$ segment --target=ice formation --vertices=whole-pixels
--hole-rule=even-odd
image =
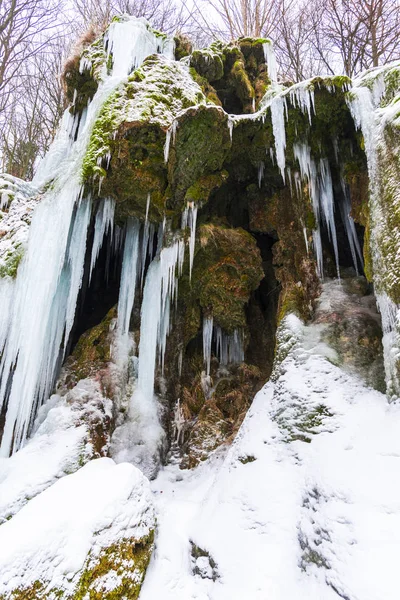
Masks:
[[[235,364],[239,364],[244,361],[244,340],[243,331],[235,329],[232,334],[226,334],[220,327],[216,327],[216,350],[219,361],[221,365]]]
[[[272,42],[268,41],[263,44],[264,53],[265,57],[265,61],[268,67],[268,73],[272,83],[277,82],[277,67],[276,58]]]
[[[90,278],[91,278],[93,271],[99,252],[104,240],[104,236],[108,233],[113,234],[115,203],[114,199],[102,199],[99,204],[96,215],[94,237],[92,248],[90,271]]]
[[[37,408],[49,395],[65,350],[74,319],[77,299],[82,280],[86,242],[92,207],[90,198],[82,196],[80,171],[94,123],[105,100],[121,81],[150,54],[160,52],[172,57],[173,43],[169,38],[161,37],[152,31],[144,19],[123,19],[112,23],[107,33],[108,51],[113,57],[113,71],[102,81],[81,122],[76,141],[71,142],[71,133],[76,127],[67,110],[61,130],[37,174],[34,184],[39,185],[54,181],[35,212],[31,227],[27,251],[20,266],[15,284],[15,301],[12,305],[9,298],[3,303],[10,306],[9,315],[2,317],[2,328],[8,332],[0,367],[2,381],[0,389],[0,408],[7,402],[6,422],[0,452],[7,455],[21,446],[26,438]],[[92,255],[94,262],[104,234],[109,226],[111,204],[106,204],[100,214]],[[11,293],[11,286],[2,286],[1,294]]]
[[[212,347],[213,325],[213,316],[203,318],[203,351],[204,361],[206,368],[206,373],[208,377],[210,375],[211,353]]]
[[[138,277],[139,253],[139,242],[140,224],[136,219],[130,218],[127,223],[124,246],[120,287],[118,303],[118,313],[117,330],[121,339],[126,341],[128,334],[131,314],[134,303],[136,286]]]
[[[397,261],[397,245],[399,237],[397,228],[388,230],[387,218],[381,197],[382,187],[392,189],[396,199],[397,184],[393,180],[387,167],[382,177],[386,177],[383,184],[379,161],[391,152],[385,137],[385,128],[388,123],[395,123],[398,116],[397,97],[390,102],[383,102],[387,89],[387,83],[391,85],[392,78],[397,76],[399,66],[398,62],[386,67],[379,67],[368,71],[354,83],[348,95],[348,102],[356,127],[362,130],[368,166],[369,180],[369,208],[371,223],[370,245],[374,274],[374,282],[378,306],[382,316],[383,340],[385,359],[386,382],[389,396],[397,397],[400,386],[396,365],[400,356],[399,306],[391,299],[381,282],[385,278],[388,286],[399,283],[393,268]],[[392,252],[385,258],[382,247],[393,246]]]
[[[191,278],[193,265],[195,245],[196,229],[197,216],[198,208],[194,202],[190,202],[187,206],[182,215],[182,229],[189,227],[190,231],[189,246],[189,276],[191,280]]]

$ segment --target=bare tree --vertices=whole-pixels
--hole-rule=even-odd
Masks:
[[[12,104],[8,106],[4,116],[3,125],[0,129],[1,165],[2,170],[24,179],[32,179],[38,158],[44,155],[55,135],[63,110],[64,103],[62,87],[59,75],[63,59],[62,44],[52,44],[50,48],[46,46],[46,51],[36,54],[28,65],[22,67],[21,77],[24,81],[24,91],[22,100],[15,94]]]
[[[186,9],[185,5],[178,3],[174,0],[74,0],[73,5],[78,16],[80,17],[83,29],[95,26],[100,30],[104,29],[114,15],[122,14],[126,14],[137,17],[145,17],[155,28],[167,33],[173,33],[178,30],[184,30],[186,25],[190,21],[192,12]]]
[[[298,0],[279,0],[278,4],[276,23],[272,35],[279,65],[281,77],[290,79],[296,82],[300,81],[320,73],[321,69],[320,62],[313,51],[311,42],[313,35],[313,17],[308,3],[299,3]]]
[[[52,4],[44,0],[0,0],[0,113],[4,110],[10,99],[10,95],[15,93],[16,89],[24,83],[20,75],[22,66],[28,62],[30,58],[43,49],[47,42],[49,34],[54,32],[59,22],[58,17],[60,9],[60,4]]]
[[[313,47],[328,72],[342,72],[351,77],[363,70],[400,56],[398,37],[400,30],[400,9],[398,0],[315,0],[313,6]]]
[[[202,4],[213,10],[216,16],[215,23],[215,30],[223,37],[227,37],[232,40],[241,37],[255,37],[268,36],[274,31],[276,22],[279,15],[279,3],[275,0],[206,0]]]

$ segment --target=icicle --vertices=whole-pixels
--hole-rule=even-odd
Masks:
[[[259,164],[258,173],[258,183],[260,189],[264,175],[265,164],[262,160]]]
[[[317,273],[320,279],[323,279],[324,275],[323,266],[323,254],[322,247],[321,234],[319,224],[316,229],[312,231],[313,239],[313,243],[316,256],[317,268]]]
[[[232,334],[226,334],[220,327],[216,327],[216,349],[218,358],[221,365],[235,364],[239,364],[244,361],[244,336],[242,330],[235,329]]]
[[[184,255],[184,244],[183,240],[178,240],[173,245],[162,250],[159,257],[153,260],[147,272],[143,296],[141,315],[141,333],[139,351],[138,389],[150,402],[153,396],[157,348],[159,348],[162,361],[165,353],[166,338],[168,333],[170,302],[174,300],[177,289],[177,273],[181,274]]]
[[[184,414],[180,404],[180,399],[178,399],[174,411],[174,415],[173,426],[175,442],[179,444],[183,442],[183,434],[185,422]]]
[[[181,220],[181,229],[186,229],[186,228],[188,225],[189,205],[189,202],[184,210],[183,209]]]
[[[168,161],[171,141],[171,138],[174,145],[175,143],[176,136],[176,132],[178,125],[178,121],[174,120],[172,124],[168,129],[166,133],[166,139],[164,147],[164,161],[167,165]]]
[[[356,95],[348,103],[356,128],[361,129],[363,134],[365,148],[368,164],[368,168],[370,176],[375,176],[376,168],[376,158],[375,119],[373,95],[369,88],[365,87],[353,88],[352,93]]]
[[[139,222],[135,219],[129,219],[127,224],[124,247],[118,305],[118,313],[117,330],[121,339],[126,338],[129,331],[129,324],[135,297],[135,292],[137,279],[138,263],[138,252],[140,227]]]
[[[127,18],[126,20],[111,23],[105,35],[105,40],[107,44],[108,59],[112,55],[112,76],[117,77],[127,77],[135,68],[139,67],[145,58],[153,54],[162,53],[172,60],[174,58],[173,53],[173,40],[166,37],[164,41],[153,33],[144,20]]]
[[[112,236],[115,207],[115,201],[112,199],[101,199],[96,215],[94,237],[92,249],[89,281],[91,280],[93,269],[99,254],[100,249],[103,243],[104,237],[110,230]]]
[[[337,238],[334,214],[334,200],[331,174],[328,161],[327,159],[320,159],[320,200],[321,212],[327,226],[329,237],[333,245],[338,278],[340,279],[339,259]]]
[[[290,193],[292,197],[293,195],[293,191],[292,176],[291,169],[288,165],[286,168],[287,179],[289,183]]]
[[[11,318],[15,285],[15,281],[11,278],[0,278],[0,353],[1,356],[7,337]]]
[[[358,266],[357,255],[363,269],[363,258],[356,230],[354,221],[350,214],[351,212],[351,200],[349,191],[344,180],[343,175],[341,175],[341,185],[343,193],[343,200],[340,204],[341,217],[345,227],[346,233],[350,248],[354,267],[357,275],[358,275]]]
[[[74,319],[78,294],[81,285],[84,263],[87,233],[91,211],[91,201],[81,197],[81,170],[94,125],[103,104],[123,79],[148,56],[160,51],[172,59],[173,40],[155,35],[145,20],[127,18],[123,21],[113,22],[105,35],[112,60],[112,75],[105,75],[92,100],[80,117],[72,117],[67,110],[64,114],[60,130],[47,155],[40,165],[34,180],[35,185],[40,187],[52,182],[35,211],[32,220],[27,251],[19,267],[15,284],[15,296],[7,326],[8,334],[0,365],[0,405],[7,403],[6,421],[1,449],[3,456],[20,447],[27,435],[30,422],[34,419],[36,409],[50,393],[62,359]],[[97,255],[98,235],[92,257]]]
[[[171,138],[172,133],[171,128],[168,128],[166,134],[166,139],[164,147],[164,161],[166,165],[168,162],[169,154],[169,150],[170,146]]]
[[[387,393],[390,395],[394,393],[399,389],[400,385],[397,366],[399,357],[398,329],[399,325],[398,320],[399,307],[384,293],[376,294],[377,305],[382,318],[382,322],[383,336],[382,341],[384,352],[385,362],[385,370],[387,389]]]
[[[271,115],[273,131],[275,142],[276,161],[281,173],[283,181],[285,182],[285,171],[286,159],[285,155],[286,145],[285,118],[286,98],[279,96],[272,100],[270,107],[271,109]]]
[[[183,360],[183,350],[181,349],[179,353],[178,360],[178,374],[180,378],[182,374]]]
[[[208,317],[203,317],[203,352],[204,362],[206,366],[206,373],[208,377],[210,374],[211,352],[212,343],[213,323],[213,317],[212,316]]]
[[[166,340],[169,328],[170,306],[177,291],[177,276],[182,270],[185,244],[183,240],[177,240],[172,246],[162,249],[160,255],[153,260],[147,272],[142,303],[137,385],[132,395],[129,407],[129,419],[114,435],[114,451],[118,462],[128,460],[139,467],[149,477],[154,476],[158,468],[163,440],[165,435],[161,426],[158,413],[158,406],[154,396],[154,384],[157,352],[158,348],[163,365]]]
[[[289,92],[290,101],[293,106],[298,106],[303,113],[308,115],[310,126],[312,122],[312,112],[316,113],[315,112],[314,90],[304,86],[304,84],[299,84],[292,87]]]
[[[195,247],[196,229],[197,214],[198,208],[193,203],[191,203],[189,215],[189,226],[190,230],[189,249],[189,274],[191,280]]]
[[[181,222],[181,229],[190,228],[189,249],[189,269],[190,279],[191,279],[195,247],[196,227],[198,207],[192,202],[188,202],[186,207],[182,213]]]
[[[148,193],[146,205],[145,222],[146,224],[148,221],[148,217],[150,205],[151,197],[151,195],[152,194]]]
[[[306,248],[307,255],[309,252],[309,247],[307,234],[307,230],[305,226],[303,228],[303,232]]]
[[[234,118],[230,115],[228,115],[228,119],[227,124],[228,122],[228,127],[230,138],[231,143],[232,143],[233,135],[234,122]]]
[[[338,278],[340,279],[339,260],[338,247],[334,214],[334,198],[331,174],[329,164],[326,159],[319,159],[318,169],[315,162],[311,157],[310,148],[305,144],[293,144],[293,153],[299,164],[300,168],[301,177],[307,180],[314,213],[317,224],[317,229],[313,232],[314,248],[316,253],[318,274],[322,279],[323,275],[323,264],[322,245],[320,227],[320,222],[322,218],[326,225],[329,237],[332,242],[334,253]]]
[[[10,381],[7,413],[0,454],[4,456],[19,448],[27,436],[30,423],[34,417],[36,408],[50,393],[59,361],[63,338],[65,348],[73,322],[78,294],[82,279],[88,226],[90,218],[90,202],[86,200],[79,201],[80,189],[73,178],[58,192],[51,194],[38,205],[31,226],[27,252],[19,268],[15,285],[15,293],[8,333],[1,364],[0,405],[5,402]]]
[[[272,147],[269,148],[269,153],[271,160],[272,164],[275,165],[275,158],[274,151]]]
[[[268,75],[272,83],[277,82],[277,67],[276,58],[274,50],[272,43],[269,41],[263,44],[265,61],[268,67]]]

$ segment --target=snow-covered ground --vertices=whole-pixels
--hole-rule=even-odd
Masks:
[[[98,455],[93,447],[92,428],[100,431],[111,417],[111,401],[101,395],[97,384],[90,380],[82,380],[70,391],[65,396],[53,395],[39,411],[35,424],[34,435],[21,450],[8,458],[0,458],[0,524],[9,519],[31,500],[64,476],[75,472],[87,462]]]
[[[389,405],[385,396],[364,386],[360,380],[328,362],[329,349],[319,342],[318,327],[306,327],[292,314],[281,324],[279,355],[283,358],[272,379],[257,395],[234,443],[225,456],[220,451],[193,471],[182,471],[172,463],[162,470],[152,485],[158,516],[158,533],[155,550],[139,599],[204,600],[291,600],[295,598],[311,600],[393,600],[398,599],[397,562],[400,545],[400,407],[396,404]]]
[[[295,315],[288,315],[279,327],[276,365],[270,382],[258,393],[232,446],[219,449],[194,470],[180,470],[176,448],[172,451],[169,463],[150,485],[137,468],[104,458],[79,466],[94,456],[89,422],[101,423],[110,413],[110,401],[102,397],[93,381],[83,380],[64,397],[54,395],[38,414],[34,435],[19,453],[0,461],[0,595],[16,588],[32,586],[38,579],[46,580],[48,587],[72,592],[90,558],[98,556],[101,549],[121,540],[147,536],[157,518],[156,544],[139,600],[291,600],[295,598],[311,600],[398,600],[396,571],[400,540],[400,406],[388,403],[384,395],[365,386],[358,377],[336,366],[337,354],[322,340],[325,324],[304,325]],[[326,283],[316,315],[335,310],[344,290]]]
[[[85,566],[99,555],[102,550],[123,539],[140,539],[148,534],[154,526],[154,512],[148,482],[138,469],[128,463],[117,465],[110,458],[102,458],[90,462],[77,472],[62,478],[27,504],[8,522],[0,527],[0,594],[20,588],[28,588],[40,580],[46,582],[49,593],[41,597],[52,599],[58,597],[49,591],[55,589],[73,591]]]

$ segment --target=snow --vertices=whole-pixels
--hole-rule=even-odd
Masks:
[[[77,584],[90,552],[91,562],[104,549],[123,539],[139,539],[147,535],[154,526],[153,506],[148,482],[138,469],[129,464],[116,465],[110,458],[100,458],[89,463],[75,473],[64,477],[28,503],[9,521],[0,527],[0,592],[5,593],[19,587],[28,587],[39,579],[49,584],[47,589],[60,588],[71,592]]]
[[[0,524],[16,513],[30,500],[63,476],[75,471],[86,462],[95,456],[89,429],[91,423],[98,425],[111,417],[111,401],[103,397],[96,383],[88,380],[82,380],[65,396],[53,395],[39,411],[35,426],[35,434],[22,449],[9,458],[0,458]]]
[[[373,273],[378,305],[381,312],[384,335],[383,343],[384,347],[386,379],[388,395],[395,399],[399,394],[399,384],[396,364],[400,351],[399,305],[395,304],[390,296],[394,296],[393,292],[399,284],[397,269],[400,234],[398,226],[390,220],[391,213],[395,213],[398,202],[398,175],[396,167],[395,153],[390,143],[390,127],[397,128],[399,112],[398,104],[399,96],[398,86],[393,83],[397,81],[400,67],[399,61],[380,67],[371,69],[354,81],[347,100],[356,127],[362,130],[368,166],[369,182],[370,246]],[[392,194],[391,200],[387,203],[384,191]]]
[[[333,351],[320,342],[318,325],[305,326],[295,315],[288,315],[280,326],[277,356],[283,361],[277,364],[271,381],[258,393],[232,446],[224,458],[224,450],[217,451],[194,471],[180,471],[173,459],[152,484],[155,496],[159,527],[155,550],[140,597],[145,600],[161,597],[172,600],[233,600],[242,598],[280,600],[295,598],[334,600],[341,597],[351,600],[395,600],[399,596],[396,570],[397,550],[400,546],[400,487],[398,481],[400,453],[400,406],[387,403],[385,396],[364,386],[360,379],[345,373],[326,359]],[[191,554],[191,541],[204,551],[199,563]]]

